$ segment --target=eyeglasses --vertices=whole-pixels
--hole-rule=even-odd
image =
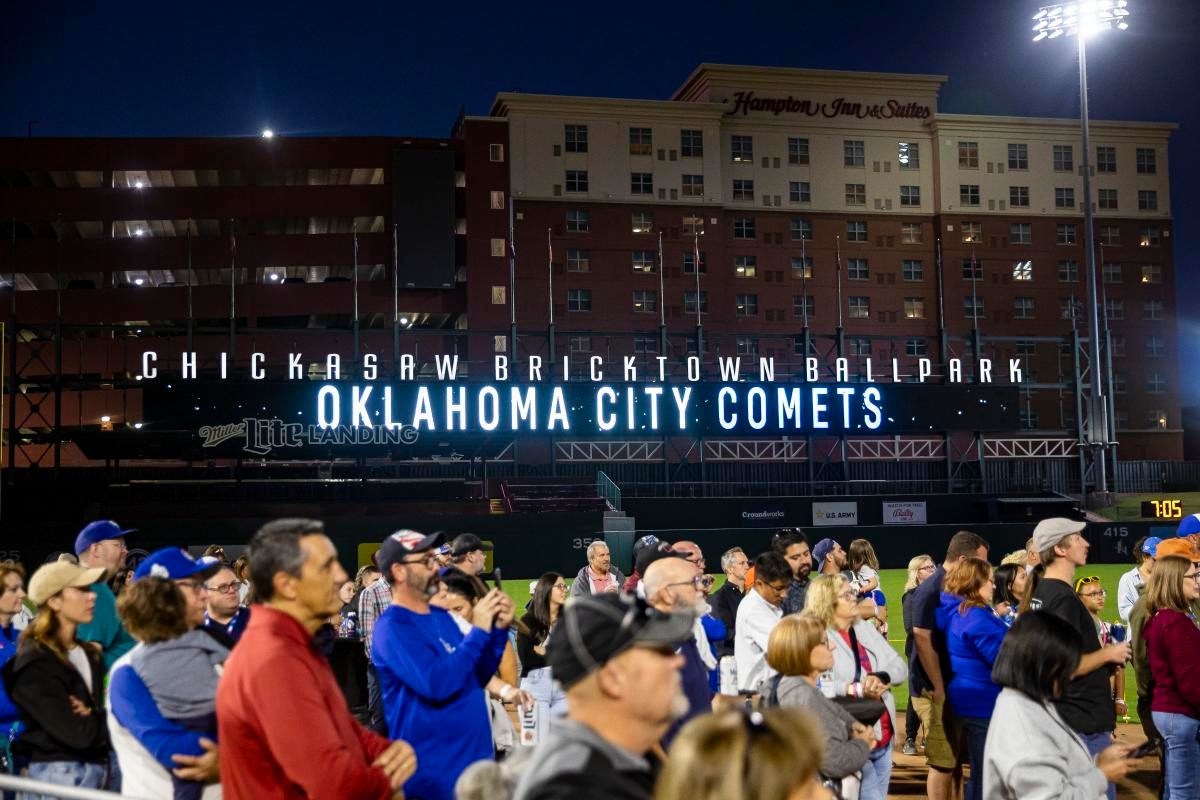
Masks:
[[[552,588],[561,590],[566,591],[568,587],[565,582],[559,582],[554,584]]]
[[[936,569],[936,566],[932,564],[928,564],[918,568],[918,572],[927,571],[932,571]]]
[[[1200,584],[1200,571],[1196,571],[1198,572],[1183,575],[1185,576],[1182,577],[1186,580],[1190,579]]]
[[[782,594],[786,592],[791,584],[783,584],[782,586],[768,583],[762,581],[762,585],[772,590],[776,594]]]
[[[1106,597],[1107,593],[1106,590],[1101,589],[1096,591],[1085,592],[1079,593],[1079,597],[1083,598],[1087,598]]]
[[[234,593],[238,590],[239,586],[235,581],[218,585],[209,585],[205,584],[204,587],[208,591],[220,594],[230,594]]]
[[[176,580],[175,583],[182,588],[187,588],[194,592],[198,593],[203,591],[207,591],[207,588],[203,582],[199,580]]]
[[[851,590],[847,590],[837,594],[837,598],[842,600],[846,600],[852,602],[857,601],[857,593]]]
[[[1081,593],[1083,587],[1093,584],[1098,584],[1101,582],[1101,578],[1097,576],[1087,576],[1076,581],[1075,588],[1076,594]]]
[[[673,586],[692,585],[697,591],[702,591],[711,585],[711,579],[705,575],[696,575],[690,581],[669,583],[664,586],[670,587]],[[782,590],[771,587],[777,591],[783,591],[787,589],[786,585]]]

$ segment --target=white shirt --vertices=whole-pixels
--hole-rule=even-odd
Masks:
[[[1139,598],[1138,588],[1144,584],[1138,566],[1123,574],[1119,581],[1117,595],[1117,605],[1119,615],[1124,622],[1128,624],[1132,608]]]
[[[742,691],[757,691],[761,681],[775,673],[766,663],[765,657],[770,633],[782,617],[782,609],[767,602],[754,588],[745,593],[736,615],[734,651],[737,670],[738,688]]]
[[[82,646],[76,645],[68,650],[68,658],[70,662],[81,675],[89,691],[89,693],[93,691],[93,684],[91,667],[84,649]]]

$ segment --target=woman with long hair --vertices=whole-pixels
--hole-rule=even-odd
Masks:
[[[1200,629],[1197,625],[1194,609],[1200,597],[1200,573],[1191,561],[1182,556],[1166,555],[1157,559],[1147,585],[1146,602],[1149,619],[1143,629],[1153,684],[1151,703],[1152,719],[1166,744],[1165,769],[1166,790],[1163,796],[1169,800],[1195,798],[1200,790],[1200,744],[1196,741],[1200,727],[1200,670],[1196,667],[1200,656]]]
[[[951,677],[946,687],[948,703],[966,729],[971,773],[966,789],[966,800],[982,800],[982,767],[989,720],[1000,689],[991,679],[992,668],[1008,628],[990,609],[993,593],[992,567],[985,560],[971,557],[962,560],[947,573],[944,579],[940,605],[936,612],[936,625],[945,633],[951,668]]]
[[[4,683],[26,729],[17,743],[18,751],[30,760],[29,777],[54,784],[91,788],[106,788],[109,776],[110,752],[104,705],[104,667],[101,651],[95,643],[77,641],[77,627],[93,620],[96,596],[88,587],[102,578],[104,568],[85,569],[62,561],[41,566],[29,582],[29,596],[40,608],[35,618],[21,635],[16,656],[3,667]]]
[[[547,572],[541,576],[535,584],[528,612],[520,619],[524,630],[519,630],[517,636],[517,649],[522,668],[521,689],[527,692],[534,698],[538,712],[538,726],[543,729],[550,716],[560,716],[566,713],[566,695],[554,683],[550,668],[546,660],[546,647],[567,597],[567,586],[562,575],[552,572]]]
[[[861,619],[858,612],[858,597],[851,585],[841,574],[819,576],[811,583],[806,598],[804,612],[819,619],[826,627],[834,652],[834,667],[821,678],[821,689],[829,695],[882,700],[886,709],[874,727],[876,743],[864,768],[860,797],[864,800],[885,800],[892,769],[892,739],[896,730],[895,703],[891,687],[908,680],[907,664],[870,622]]]
[[[1030,587],[1031,580],[1023,564],[1009,562],[995,568],[993,573],[994,591],[992,604],[994,612],[1010,628],[1017,616],[1019,608]]]
[[[931,556],[926,553],[912,558],[908,564],[906,581],[901,599],[902,614],[905,637],[904,654],[907,662],[911,663],[914,648],[913,627],[913,616],[911,608],[911,598],[915,589],[936,571],[936,565]],[[907,707],[905,719],[905,740],[902,752],[907,755],[917,755],[916,735],[920,727],[920,718],[910,698]]]

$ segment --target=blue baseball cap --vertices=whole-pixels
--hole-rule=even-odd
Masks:
[[[98,520],[90,523],[81,530],[75,541],[75,555],[80,555],[92,545],[99,542],[123,537],[128,534],[136,532],[136,529],[122,529],[118,524],[111,520]]]
[[[1156,557],[1156,551],[1158,546],[1162,540],[1160,537],[1149,537],[1144,542],[1141,549],[1143,553],[1152,557]]]
[[[1186,536],[1200,533],[1200,513],[1194,513],[1182,519],[1177,530],[1177,536]]]
[[[134,573],[134,581],[148,576],[176,580],[187,578],[200,573],[213,573],[223,564],[219,559],[209,556],[196,559],[180,547],[167,547],[154,552],[141,562]]]
[[[813,566],[814,571],[820,571],[829,555],[837,545],[836,541],[831,538],[824,538],[812,548]]]

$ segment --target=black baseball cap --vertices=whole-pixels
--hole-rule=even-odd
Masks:
[[[413,530],[403,529],[393,533],[383,541],[376,555],[376,564],[385,575],[390,575],[390,568],[392,564],[397,563],[410,555],[427,551],[441,544],[444,534],[439,531],[427,535]]]
[[[622,592],[579,597],[565,607],[547,646],[547,661],[555,678],[565,689],[577,683],[609,660],[631,647],[641,644],[677,644],[691,637],[695,618],[687,613],[672,614],[660,612],[634,596]]]
[[[451,555],[456,558],[467,554],[476,550],[491,551],[495,548],[491,543],[483,542],[477,535],[470,533],[463,533],[454,538],[451,544]]]
[[[635,570],[638,575],[644,576],[649,566],[657,560],[670,557],[682,557],[682,554],[675,551],[670,544],[660,541],[654,544],[643,547],[635,556]]]

